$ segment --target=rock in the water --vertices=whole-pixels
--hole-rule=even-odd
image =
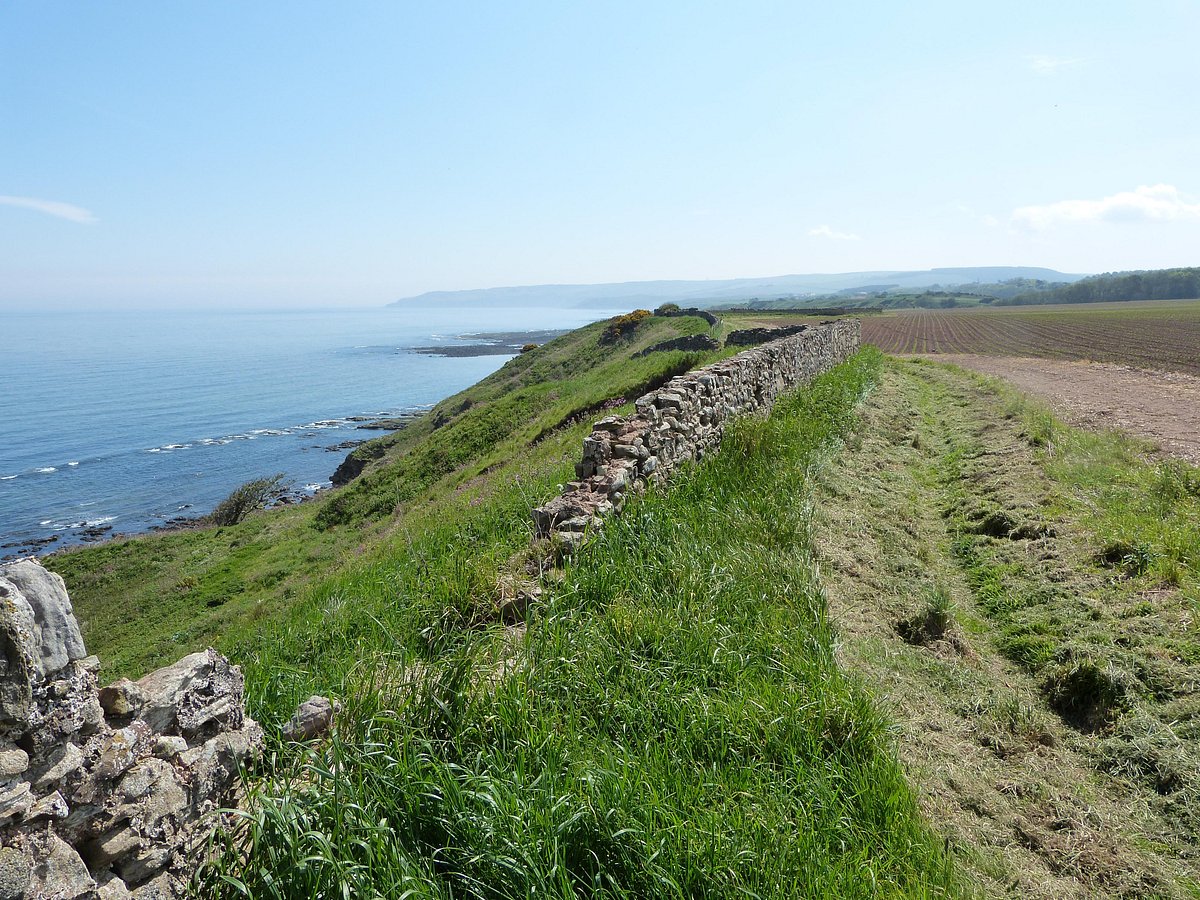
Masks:
[[[300,704],[290,721],[283,726],[283,734],[286,739],[297,742],[310,739],[326,733],[332,725],[335,712],[340,711],[340,705],[322,696],[314,695]]]

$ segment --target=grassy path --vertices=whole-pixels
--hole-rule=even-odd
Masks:
[[[1193,617],[1198,601],[1200,476],[1186,465],[1150,465],[1127,441],[1068,430],[993,383],[933,364],[889,362],[842,459],[822,476],[816,496],[815,542],[833,619],[840,632],[839,661],[873,680],[898,728],[897,747],[924,811],[986,894],[1019,897],[1196,896],[1197,850],[1196,687],[1200,657]]]

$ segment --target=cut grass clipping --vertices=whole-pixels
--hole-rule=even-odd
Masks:
[[[411,615],[365,629],[363,641],[346,634],[338,650],[364,674],[336,734],[322,747],[278,752],[207,870],[206,897],[780,897],[931,896],[957,893],[943,846],[921,820],[894,757],[886,723],[858,684],[835,666],[825,603],[811,563],[804,489],[810,467],[852,427],[855,403],[877,374],[879,355],[868,350],[779,404],[769,420],[745,420],[729,432],[720,454],[636,502],[594,540],[529,614],[526,629],[475,628],[432,647]],[[344,605],[384,611],[381,597],[398,589],[386,567],[380,567]],[[436,593],[455,561],[447,554],[428,558],[420,581]],[[440,603],[435,596],[422,603],[432,616]]]

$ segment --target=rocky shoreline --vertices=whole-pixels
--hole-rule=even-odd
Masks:
[[[0,542],[0,564],[32,556],[43,557],[81,545],[92,545],[139,535],[180,531],[201,527],[206,524],[207,515],[180,514],[162,517],[160,523],[138,530],[125,532],[117,531],[112,524],[82,524],[65,528],[58,534]],[[402,412],[392,417],[351,416],[346,418],[358,430],[391,433],[401,430],[426,413],[422,411]],[[267,509],[309,502],[334,486],[331,475],[331,483],[311,491],[289,487],[281,489],[268,502]],[[349,439],[320,448],[328,452],[350,452],[373,438]],[[193,504],[187,503],[178,508],[177,512],[191,508]],[[345,464],[345,458],[335,471]]]
[[[568,330],[534,330],[526,331],[471,333],[457,335],[455,339],[466,343],[417,347],[409,348],[409,352],[427,355],[458,358],[498,355],[513,355],[518,353],[529,344],[542,344],[566,333]]]
[[[159,523],[133,531],[116,531],[113,525],[82,523],[62,529],[59,533],[0,542],[0,563],[30,556],[44,556],[79,545],[91,545],[142,534],[180,531],[204,526],[207,517],[181,512],[191,508],[191,503],[178,507],[176,515],[163,516]],[[566,330],[543,329],[520,331],[464,333],[454,337],[464,343],[408,348],[406,352],[457,358],[517,354],[529,343],[540,344],[566,333]],[[289,488],[280,491],[268,504],[269,508],[308,502],[331,488],[348,482],[352,477],[348,470],[354,468],[350,453],[373,438],[349,438],[320,448],[331,453],[342,452],[347,454],[331,475],[329,485],[312,490]],[[399,431],[426,413],[423,409],[381,418],[359,415],[345,417],[344,422],[353,423],[355,429],[387,433]]]

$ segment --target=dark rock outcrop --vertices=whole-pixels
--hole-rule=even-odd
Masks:
[[[342,487],[361,475],[369,464],[380,459],[386,454],[385,448],[371,441],[358,447],[348,454],[332,475],[331,482],[334,487]]]

